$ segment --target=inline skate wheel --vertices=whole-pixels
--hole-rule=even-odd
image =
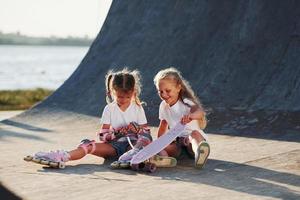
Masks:
[[[144,171],[152,173],[155,172],[157,167],[156,166],[154,163],[146,163],[143,169]]]
[[[25,159],[23,160],[27,161],[31,161],[33,158],[33,157],[29,155],[23,158]]]
[[[63,169],[65,168],[65,163],[63,162],[59,162],[58,164],[58,168]]]
[[[120,162],[119,161],[115,161],[110,164],[110,165],[112,169],[116,169],[120,168]]]
[[[141,170],[140,169],[140,164],[132,164],[131,166],[132,170],[137,171]]]

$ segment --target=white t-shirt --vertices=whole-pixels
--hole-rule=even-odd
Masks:
[[[114,127],[114,129],[126,126],[131,122],[135,122],[139,124],[139,125],[146,124],[147,124],[147,121],[143,107],[138,105],[134,102],[131,102],[131,103],[128,108],[124,111],[123,112],[115,101],[114,102],[107,104],[104,109],[102,114],[101,121],[102,124],[110,124],[113,129]]]
[[[180,121],[183,116],[188,114],[189,113],[190,113],[191,106],[195,105],[192,101],[188,99],[184,99],[185,104],[180,100],[177,101],[173,106],[169,106],[165,101],[162,101],[159,108],[159,119],[162,120],[166,120],[170,128],[174,127]],[[180,136],[186,136],[188,135],[194,130],[198,131],[207,141],[207,136],[200,128],[197,120],[192,120],[191,122],[187,123],[184,130],[183,131]]]

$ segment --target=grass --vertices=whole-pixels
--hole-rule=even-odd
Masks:
[[[35,104],[41,101],[51,94],[54,93],[52,92],[54,91],[46,89],[38,88],[37,89],[27,90],[4,90],[0,91],[0,110],[4,111],[5,110],[23,110],[27,109],[31,107]]]

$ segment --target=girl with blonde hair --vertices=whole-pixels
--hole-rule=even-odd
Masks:
[[[182,76],[180,72],[176,69],[171,67],[160,71],[154,76],[154,83],[157,89],[159,95],[162,100],[159,109],[159,116],[160,122],[158,130],[158,137],[166,133],[168,129],[174,127],[177,123],[181,123],[186,126],[178,138],[164,149],[160,154],[164,156],[178,157],[180,154],[182,149],[186,148],[190,155],[194,156],[195,162],[195,167],[202,169],[206,162],[210,152],[210,147],[207,141],[207,136],[202,129],[206,128],[206,113],[204,110],[202,105],[189,84]]]

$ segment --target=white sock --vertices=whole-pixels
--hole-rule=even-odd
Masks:
[[[197,151],[199,144],[196,139],[192,138],[191,141],[192,149],[195,154],[197,153]]]

